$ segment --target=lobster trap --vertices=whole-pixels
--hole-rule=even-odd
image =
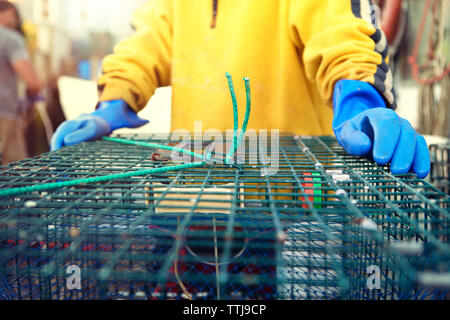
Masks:
[[[430,145],[431,165],[430,180],[432,184],[433,184],[447,194],[450,194],[450,142],[446,142],[448,143]]]
[[[0,197],[0,299],[448,299],[450,285],[449,208],[450,200],[447,194],[415,175],[393,176],[386,167],[380,167],[366,159],[348,155],[332,137],[298,137],[282,135],[272,156],[278,158],[275,171],[263,155],[270,153],[246,144],[242,163],[233,166],[215,163],[183,170],[116,179],[102,183],[89,183],[52,190]],[[172,160],[154,149],[105,141],[95,141],[69,147],[4,167],[0,177],[0,189],[20,187],[128,172],[170,165]],[[170,135],[128,135],[128,140],[171,144]]]

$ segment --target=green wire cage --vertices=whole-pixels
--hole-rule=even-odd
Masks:
[[[213,163],[182,170],[115,179],[101,183],[90,183],[0,197],[0,299],[448,299],[450,286],[449,195],[415,175],[393,176],[386,167],[380,167],[365,159],[348,155],[332,137],[296,137],[282,134],[277,151],[279,167],[277,172],[269,174],[266,161],[251,162],[249,158],[261,156],[247,146],[244,163],[235,166]],[[0,189],[32,186],[162,167],[173,163],[160,150],[105,141],[95,141],[69,147],[4,167],[0,177]],[[127,135],[125,139],[169,145],[173,143],[169,135]]]
[[[430,181],[433,184],[447,194],[450,194],[450,142],[440,144],[434,144],[430,145],[431,164]]]

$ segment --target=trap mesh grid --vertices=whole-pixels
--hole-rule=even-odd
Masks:
[[[411,174],[399,177],[392,176],[386,168],[377,166],[368,160],[348,155],[332,137],[297,137],[282,135],[279,146],[279,171],[274,175],[266,175],[263,163],[249,164],[249,157],[258,156],[247,151],[246,161],[240,168],[217,164],[180,171],[112,181],[102,184],[88,184],[46,192],[35,192],[25,195],[0,198],[0,299],[448,299],[450,254],[449,243],[449,197],[437,188]],[[73,146],[5,167],[0,176],[0,189],[90,177],[169,165],[171,161],[156,161],[153,149],[100,141]],[[169,144],[169,135],[128,135],[127,139]],[[73,266],[80,268],[79,284],[73,272]]]
[[[450,142],[442,144],[436,144],[430,145],[431,164],[430,181],[445,193],[450,194]]]

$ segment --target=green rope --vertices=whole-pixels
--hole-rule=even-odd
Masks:
[[[181,170],[203,166],[207,164],[206,160],[211,159],[211,152],[204,156],[192,151],[170,146],[138,141],[128,140],[119,138],[107,137],[103,137],[102,140],[112,142],[131,145],[155,148],[185,153],[202,160],[201,162],[169,166],[144,170],[96,177],[78,179],[74,180],[23,187],[4,189],[0,189],[0,197],[13,196],[24,194],[37,191],[45,191],[91,183],[106,182],[125,178],[141,176],[172,171]],[[235,153],[246,131],[251,109],[249,78],[244,78],[246,88],[247,100],[247,106],[244,121],[239,138],[237,138],[238,126],[238,114],[237,103],[231,75],[226,73],[233,104],[234,124],[233,145],[225,159],[225,163],[229,164],[231,158]]]
[[[246,109],[243,123],[238,141],[235,152],[239,146],[243,139],[246,132],[249,120],[251,109],[251,95],[250,91],[249,78],[244,78],[244,79],[246,91],[246,98],[247,100],[246,105]]]
[[[6,189],[0,190],[0,197],[21,195],[26,193],[38,191],[45,191],[57,189],[65,187],[70,187],[79,185],[83,184],[103,182],[108,182],[112,180],[116,180],[126,178],[166,172],[171,171],[181,170],[198,167],[204,166],[207,162],[203,161],[194,163],[170,166],[163,167],[131,172],[87,178],[79,179],[75,180],[52,183],[31,186]]]
[[[204,156],[194,152],[188,150],[170,146],[152,143],[137,141],[118,138],[108,137],[103,137],[102,140],[124,144],[139,146],[154,148],[180,152],[188,154],[196,158],[203,160]]]
[[[239,122],[238,117],[238,109],[236,96],[232,80],[232,76],[227,72],[226,75],[228,82],[229,89],[232,100],[233,108],[233,127],[234,125],[233,132],[233,138],[232,145],[230,149],[232,151],[237,144],[238,123]],[[227,158],[228,160],[228,156],[227,154]],[[230,161],[226,161],[227,163]],[[231,153],[234,154],[235,152]]]
[[[246,132],[251,110],[251,95],[249,82],[249,78],[245,76],[244,80],[246,89],[246,101],[247,101],[245,114],[244,120],[239,137],[237,139],[237,131],[236,129],[238,125],[237,103],[235,107],[235,95],[231,77],[228,73],[227,76],[229,83],[230,91],[234,97],[233,102],[233,110],[235,115],[234,120],[234,125],[235,129],[233,135],[233,142],[231,147],[226,157],[225,162],[226,164],[230,164],[232,158],[236,152]]]

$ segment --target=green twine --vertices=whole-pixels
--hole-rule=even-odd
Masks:
[[[194,152],[188,150],[170,146],[152,143],[137,141],[130,140],[118,138],[108,137],[103,137],[102,140],[119,143],[124,144],[139,146],[154,148],[180,152],[188,154],[196,158],[203,160],[204,156]]]
[[[229,89],[232,100],[233,110],[233,126],[234,124],[233,133],[233,137],[232,146],[230,150],[234,148],[234,147],[237,143],[238,122],[238,112],[237,101],[233,83],[232,81],[232,77],[227,71],[226,75],[228,82]]]
[[[83,184],[103,182],[108,182],[112,180],[116,180],[126,178],[166,172],[171,171],[182,170],[191,168],[204,166],[207,162],[203,161],[194,163],[170,166],[163,167],[117,174],[95,177],[79,179],[75,180],[52,183],[31,186],[6,189],[0,190],[0,197],[9,196],[14,196],[37,191],[45,191],[57,189],[65,187],[70,187],[79,185]]]
[[[237,137],[238,119],[238,112],[236,98],[231,76],[228,72],[226,75],[228,80],[229,87],[232,98],[233,104],[234,124],[234,128],[232,145],[226,157],[225,162],[226,164],[230,164],[232,158],[236,152],[246,132],[251,110],[251,95],[250,91],[249,78],[245,77],[244,79],[246,91],[246,109],[243,123],[239,137]]]
[[[242,127],[238,140],[235,152],[242,141],[246,132],[251,110],[251,95],[250,91],[249,78],[244,78],[244,79],[246,91],[246,100],[247,98],[246,106],[246,110]]]
[[[211,157],[211,153],[207,154],[206,157],[197,153],[187,150],[175,147],[145,142],[129,140],[119,138],[103,137],[102,140],[124,144],[161,149],[186,153],[203,161],[193,163],[169,166],[144,170],[123,173],[96,177],[78,179],[69,181],[50,183],[23,187],[4,189],[0,189],[0,197],[10,196],[14,196],[32,192],[53,190],[65,187],[70,187],[90,183],[107,182],[125,178],[149,175],[154,174],[205,166],[207,163],[205,157],[208,161]],[[247,105],[243,124],[239,138],[237,137],[238,127],[238,111],[236,98],[231,75],[226,73],[233,104],[234,126],[233,143],[225,159],[225,163],[229,164],[231,157],[235,154],[240,143],[245,134],[250,116],[251,104],[249,78],[244,78],[247,98]]]

